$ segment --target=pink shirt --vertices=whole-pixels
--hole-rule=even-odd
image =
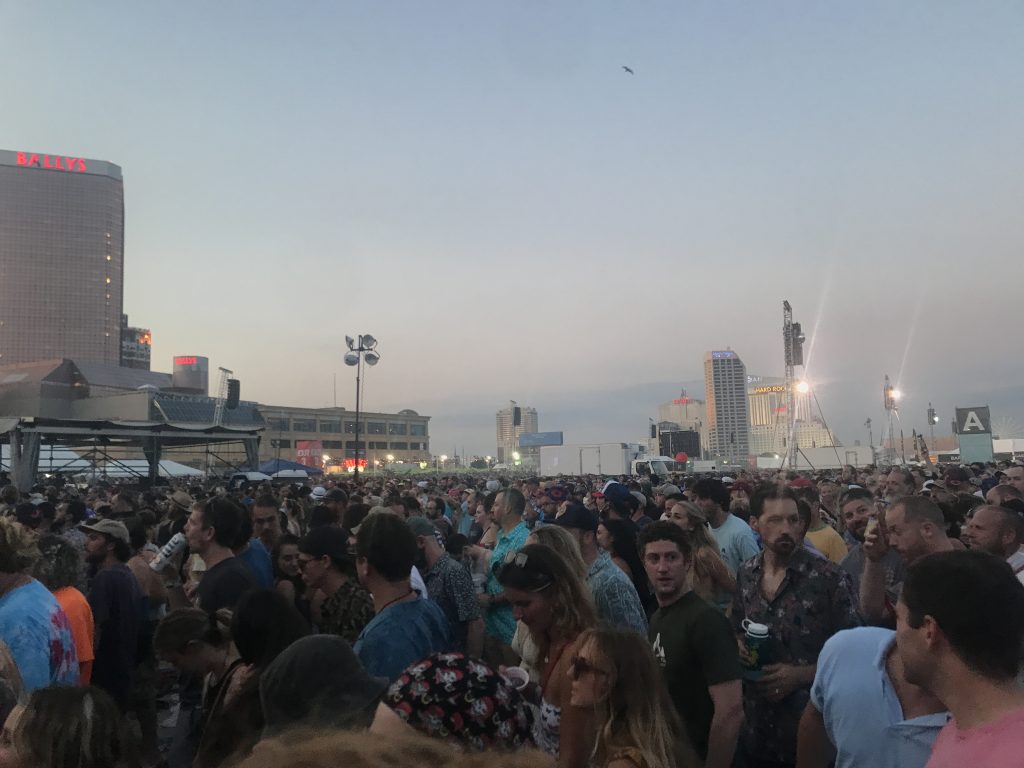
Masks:
[[[958,729],[954,720],[950,720],[940,732],[935,742],[932,753],[926,768],[964,768],[970,766],[989,768],[1019,768],[1024,762],[1024,709],[1018,709],[1008,713],[992,723],[965,730]]]

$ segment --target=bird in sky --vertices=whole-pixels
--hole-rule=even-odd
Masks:
[[[622,65],[622,69],[627,73],[631,75],[635,74],[633,70],[629,67],[625,65]]]

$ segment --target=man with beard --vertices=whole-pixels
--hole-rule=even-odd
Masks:
[[[85,561],[96,570],[89,592],[88,600],[93,613],[95,654],[90,683],[108,691],[123,712],[128,708],[133,676],[138,658],[140,629],[143,616],[143,594],[135,577],[126,564],[131,556],[130,535],[123,522],[106,519],[78,526],[86,534],[85,547]]]
[[[840,561],[840,566],[849,573],[853,581],[855,591],[859,596],[861,578],[864,570],[865,557],[863,542],[868,522],[877,512],[873,495],[864,488],[850,488],[839,497],[838,510],[846,529],[846,540],[854,542],[846,556]],[[881,564],[885,571],[885,583],[887,590],[901,582],[905,574],[906,564],[896,552],[890,550],[883,556]]]
[[[738,639],[741,660],[749,664],[752,659],[746,648],[744,621],[768,626],[768,640],[761,657],[769,662],[761,667],[758,681],[745,683],[746,726],[743,740],[750,768],[782,768],[795,765],[798,722],[808,701],[819,654],[826,641],[838,631],[860,625],[850,575],[827,559],[814,556],[801,545],[806,523],[801,517],[797,498],[791,488],[773,487],[757,490],[751,500],[752,523],[764,542],[764,550],[741,565],[731,619]]]
[[[895,623],[895,604],[903,585],[900,581],[887,589],[885,568],[882,563],[886,553],[892,549],[909,565],[925,555],[954,549],[954,545],[946,533],[946,524],[941,508],[927,498],[919,496],[905,496],[896,499],[879,521],[875,530],[866,532],[863,548],[866,556],[859,597],[861,614],[866,621],[892,627]]]
[[[421,572],[432,600],[441,608],[450,623],[453,637],[453,650],[460,651],[473,658],[482,657],[484,627],[482,612],[478,603],[472,578],[467,568],[452,558],[441,545],[435,525],[424,517],[411,517],[407,522],[417,540],[417,551],[416,566]]]
[[[916,479],[910,471],[904,468],[893,467],[884,479],[885,498],[890,502],[899,497],[914,495],[917,491]]]
[[[750,525],[728,511],[731,501],[729,491],[721,481],[713,478],[704,478],[694,483],[693,492],[695,502],[705,514],[710,525],[711,531],[720,549],[722,558],[733,574],[738,571],[742,563],[756,556],[759,551],[758,543]]]
[[[1007,561],[1017,578],[1024,584],[1024,519],[1014,511],[1003,507],[989,504],[976,508],[966,526],[964,538],[969,548],[987,552]]]

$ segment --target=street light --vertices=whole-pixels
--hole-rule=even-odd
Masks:
[[[810,390],[810,386],[807,381],[801,380],[796,385],[796,391],[801,394],[807,394]]]
[[[360,411],[361,379],[363,363],[370,366],[376,365],[380,359],[380,354],[376,351],[377,341],[371,334],[358,335],[358,341],[349,336],[345,337],[349,352],[344,355],[344,364],[357,367],[356,390],[355,454],[354,474],[358,477],[359,469],[360,443]]]

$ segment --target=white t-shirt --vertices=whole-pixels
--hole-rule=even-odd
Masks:
[[[1024,548],[1022,548],[1009,557],[1007,558],[1007,562],[1011,567],[1020,582],[1024,585]]]

